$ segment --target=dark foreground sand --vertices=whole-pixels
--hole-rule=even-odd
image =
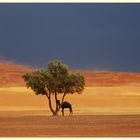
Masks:
[[[39,116],[35,115],[37,116],[1,116],[0,119],[0,136],[3,137],[96,137],[125,137],[129,137],[134,136],[132,137],[140,136],[140,115],[94,115],[88,116],[84,115],[70,116],[55,116],[57,117],[49,116]]]

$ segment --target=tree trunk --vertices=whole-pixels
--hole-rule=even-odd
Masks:
[[[51,99],[51,95],[49,95],[48,98],[50,111],[52,112],[53,116],[57,115],[56,114],[52,107]]]
[[[53,116],[57,116],[58,115],[58,111],[55,111],[53,114]]]
[[[55,113],[58,109],[58,105],[57,98],[57,93],[55,91],[55,98],[56,106]]]
[[[51,98],[51,94],[49,94],[49,96],[46,95],[49,101],[49,106],[51,113],[52,111],[53,116],[57,116],[59,111],[61,107],[60,105],[58,108],[57,99],[57,94],[55,92],[55,94],[56,108],[54,112],[54,109],[52,107]],[[63,103],[66,93],[64,93],[61,101],[61,105]]]
[[[58,113],[60,109],[65,97],[66,93],[64,93],[62,98],[61,103],[57,110]]]

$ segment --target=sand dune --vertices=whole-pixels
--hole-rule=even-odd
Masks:
[[[140,83],[140,74],[138,73],[123,72],[119,72],[103,71],[94,71],[88,70],[90,71],[82,70],[74,70],[71,72],[79,72],[85,77],[86,85],[87,86],[118,86],[128,84],[133,84]]]
[[[10,62],[4,61],[0,61],[0,87],[19,86],[25,86],[24,79],[23,81],[22,75],[26,73],[31,71],[31,68],[27,66],[17,64]]]
[[[140,82],[140,74],[138,73],[119,72],[102,71],[80,70],[72,70],[69,72],[80,72],[85,78],[86,86],[119,86],[125,84],[139,84]],[[17,86],[25,86],[25,84],[22,78],[22,75],[26,73],[31,71],[32,69],[32,68],[28,66],[22,65],[17,64],[5,61],[1,61],[0,64],[0,87]]]
[[[85,76],[86,82],[86,87],[82,95],[76,95],[78,94],[66,96],[66,100],[70,101],[73,105],[76,115],[81,114],[108,114],[140,114],[140,104],[139,102],[140,98],[140,87],[139,80],[140,74],[128,73],[103,72],[83,71],[79,71]],[[30,90],[25,87],[25,84],[22,78],[23,74],[32,70],[30,67],[25,66],[7,62],[0,62],[0,74],[1,72],[0,81],[0,111],[12,111],[39,110],[48,114],[50,114],[48,107],[48,103],[46,98],[42,96],[37,96]],[[78,72],[76,71],[70,71],[73,72]]]
[[[73,116],[69,116],[69,110],[65,110],[65,117],[61,117],[61,111],[59,112],[59,116],[53,118],[48,106],[48,101],[45,96],[35,95],[32,90],[26,88],[23,80],[22,75],[33,70],[29,67],[25,66],[7,62],[1,62],[0,65],[0,136],[9,137],[14,137],[18,136],[25,137],[60,137],[75,137],[112,136],[140,136],[140,121],[139,117],[140,113],[140,74],[136,73],[105,72],[83,71],[82,70],[78,71],[84,75],[86,81],[86,85],[85,89],[82,94],[78,94],[70,95],[66,96],[65,100],[69,101],[73,107]],[[72,70],[69,72],[77,72],[77,70]],[[61,98],[61,95],[58,97]]]
[[[75,116],[76,115],[82,115],[113,114],[140,114],[140,87],[136,86],[122,86],[118,87],[86,87],[83,93],[84,94],[81,94],[67,95],[65,99],[66,100],[72,103]],[[11,87],[9,88],[0,88],[0,111],[40,111],[41,114],[51,115],[49,109],[48,105],[48,101],[46,97],[41,95],[36,95],[30,90],[29,90],[25,87]],[[68,115],[68,110],[66,112]],[[58,97],[61,98],[61,96]]]

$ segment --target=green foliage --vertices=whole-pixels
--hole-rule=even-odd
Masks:
[[[48,63],[48,72],[54,76],[54,77],[58,77],[68,74],[68,67],[65,63],[64,65],[61,61],[55,60]]]
[[[44,95],[47,94],[46,86],[46,82],[47,82],[44,76],[44,72],[46,71],[43,70],[36,70],[31,73],[28,73],[24,75],[23,76],[24,79],[26,83],[27,88],[31,88],[37,95],[40,94]]]
[[[34,71],[30,73],[25,74],[23,77],[25,81],[28,88],[30,87],[36,94],[40,94],[44,95],[49,93],[49,92],[53,94],[56,93],[80,93],[83,91],[85,83],[84,79],[85,78],[78,73],[74,74],[69,74],[68,72],[68,68],[66,64],[62,64],[61,61],[56,60],[48,63],[48,68],[43,69],[39,69]]]
[[[23,75],[23,79],[25,80],[27,88],[31,88],[35,93],[36,94],[46,95],[47,96],[49,100],[49,104],[50,108],[54,115],[58,110],[59,108],[56,107],[56,111],[53,110],[51,104],[51,94],[55,94],[55,98],[56,102],[57,102],[57,94],[64,94],[63,97],[62,101],[63,101],[66,94],[71,93],[71,94],[76,93],[82,93],[83,89],[84,91],[85,80],[84,82],[84,77],[78,73],[74,74],[69,74],[68,71],[68,67],[67,65],[62,63],[61,61],[56,60],[48,63],[48,67],[46,68],[35,70],[30,73]],[[56,104],[57,107],[57,103]]]
[[[74,74],[70,74],[66,76],[68,77],[65,77],[65,80],[63,84],[64,84],[63,89],[64,87],[64,91],[62,92],[67,93],[73,93],[71,94],[76,93],[80,93],[78,94],[82,93],[83,89],[84,91],[85,80],[84,82],[84,77],[82,76],[78,73]]]

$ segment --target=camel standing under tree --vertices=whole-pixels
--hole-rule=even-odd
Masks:
[[[60,100],[57,100],[57,102],[58,106],[62,108],[62,114],[64,117],[64,110],[65,108],[69,108],[70,112],[70,114],[68,115],[70,115],[73,113],[72,109],[72,105],[68,102],[66,101],[61,104],[60,105]]]

